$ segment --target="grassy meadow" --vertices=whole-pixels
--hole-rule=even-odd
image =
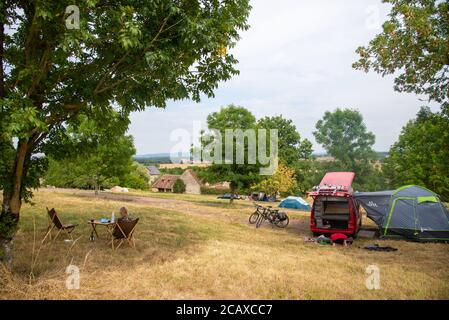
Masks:
[[[289,212],[291,220],[285,231],[265,224],[260,230],[248,224],[248,216],[254,210],[250,201],[238,201],[232,206],[212,196],[176,196],[163,194],[137,193],[114,199],[98,198],[76,193],[42,190],[35,193],[34,205],[24,205],[14,247],[14,259],[12,271],[0,269],[0,299],[449,299],[449,247],[445,244],[424,244],[400,241],[358,238],[351,247],[336,247],[305,243],[303,238],[310,235],[308,228],[309,216],[307,212]],[[132,215],[140,218],[136,233],[136,249],[124,245],[114,252],[105,242],[106,231],[97,226],[101,238],[93,242],[88,241],[91,228],[86,222],[93,218],[108,217],[125,204]],[[74,233],[75,242],[65,242],[63,236],[52,242],[41,243],[47,224],[45,207],[55,207],[64,223],[78,223]],[[365,285],[367,267],[372,264],[379,266],[381,289],[369,291]],[[66,289],[66,267],[72,263],[80,268],[80,289]],[[362,248],[373,242],[398,248],[397,252],[370,252]]]

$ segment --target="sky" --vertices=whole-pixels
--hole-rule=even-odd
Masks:
[[[439,108],[426,102],[424,96],[395,92],[393,88],[394,77],[385,77],[373,72],[367,74],[352,68],[352,63],[357,60],[356,48],[367,44],[375,35],[381,32],[381,25],[386,19],[390,7],[379,0],[253,0],[251,4],[253,8],[249,18],[250,30],[241,33],[241,39],[232,52],[239,62],[240,75],[220,84],[213,99],[204,98],[199,104],[188,100],[167,103],[167,109],[150,108],[143,112],[132,114],[129,132],[134,138],[138,155],[170,152],[177,143],[169,138],[176,130],[183,129],[194,135],[195,125],[201,122],[204,128],[207,115],[231,103],[247,108],[257,117],[280,115],[293,121],[302,138],[307,138],[314,144],[314,153],[323,153],[323,148],[314,140],[313,133],[316,122],[323,117],[324,113],[339,108],[357,109],[362,113],[367,129],[376,135],[374,150],[386,152],[397,139],[403,126],[414,117],[421,106],[430,105],[434,111]]]

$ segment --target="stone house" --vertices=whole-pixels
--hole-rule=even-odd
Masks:
[[[178,175],[172,175],[164,174],[158,179],[156,181],[153,185],[152,188],[153,191],[162,192],[173,192],[173,187],[174,183],[181,177]]]
[[[190,169],[186,169],[180,177],[182,179],[186,186],[186,192],[184,193],[191,194],[201,194],[201,188],[202,184],[196,173],[192,170]]]
[[[177,179],[181,179],[185,183],[186,187],[185,194],[201,194],[201,188],[202,184],[200,180],[194,171],[190,169],[186,169],[181,175],[174,175],[164,174],[153,184],[152,189],[153,191],[164,192],[173,192],[173,186]]]

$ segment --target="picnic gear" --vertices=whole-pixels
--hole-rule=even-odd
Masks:
[[[115,214],[116,213],[112,212],[111,217],[111,222],[115,222]]]
[[[449,211],[443,204],[437,194],[423,187],[411,185],[402,187],[394,191],[364,192],[355,193],[355,197],[357,201],[367,212],[367,216],[377,224],[380,230],[381,237],[405,238],[416,241],[449,241]]]
[[[93,219],[87,222],[87,223],[91,225],[92,229],[92,233],[94,233],[96,237],[96,238],[100,238],[97,231],[96,227],[99,226],[103,226],[106,228],[107,232],[107,238],[109,241],[112,237],[112,232],[114,228],[115,224],[115,223],[109,221],[109,219],[106,219],[102,218],[99,220],[93,220]],[[95,236],[94,239],[95,241]]]
[[[317,243],[323,245],[327,245],[332,244],[332,240],[324,235],[321,235],[317,237],[316,240]]]
[[[300,197],[290,196],[280,202],[279,207],[280,208],[287,208],[301,210],[306,211],[310,211],[311,208],[309,204],[303,199]]]
[[[256,211],[250,215],[249,220],[249,224],[255,224],[258,229],[265,220],[276,226],[280,228],[286,228],[289,223],[289,218],[287,214],[283,212],[279,212],[279,209],[273,209],[271,206],[265,207],[255,204],[256,208]]]
[[[312,191],[307,193],[314,199],[312,206],[311,213],[310,228],[314,235],[323,234],[330,235],[336,233],[340,233],[349,236],[353,236],[357,234],[360,229],[361,223],[361,215],[359,209],[359,205],[354,201],[352,183],[355,177],[354,172],[327,172],[324,176],[319,185],[314,187]]]
[[[380,246],[377,244],[370,244],[372,245],[365,246],[364,249],[374,251],[382,251],[389,252],[396,251],[399,249],[388,246]]]
[[[137,225],[139,218],[133,220],[123,219],[119,219],[115,224],[114,228],[112,232],[112,237],[110,242],[113,250],[118,249],[125,241],[133,248],[135,248],[135,244],[133,235]],[[115,246],[115,241],[119,242],[117,246]]]
[[[330,238],[334,246],[338,244],[341,245],[347,246],[352,244],[353,242],[353,238],[340,233],[336,233],[331,235]]]
[[[57,214],[55,209],[53,207],[50,211],[47,206],[46,210],[47,210],[48,215],[48,224],[47,231],[42,241],[43,244],[47,237],[49,237],[51,241],[52,239],[52,232],[54,228],[58,229],[58,231],[55,237],[54,238],[55,241],[61,232],[66,232],[70,237],[73,240],[72,232],[75,228],[78,225],[74,224],[63,224],[59,218]]]
[[[332,241],[333,242],[339,242],[344,243],[342,242],[346,240],[349,239],[349,237],[341,233],[335,233],[330,236],[330,238]]]

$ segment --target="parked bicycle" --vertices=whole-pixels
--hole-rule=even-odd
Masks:
[[[257,229],[261,226],[264,221],[267,221],[276,226],[280,228],[286,228],[289,223],[289,218],[287,214],[283,212],[279,212],[279,209],[273,209],[271,206],[265,207],[255,204],[256,208],[256,211],[250,215],[249,220],[249,224],[255,224]]]

